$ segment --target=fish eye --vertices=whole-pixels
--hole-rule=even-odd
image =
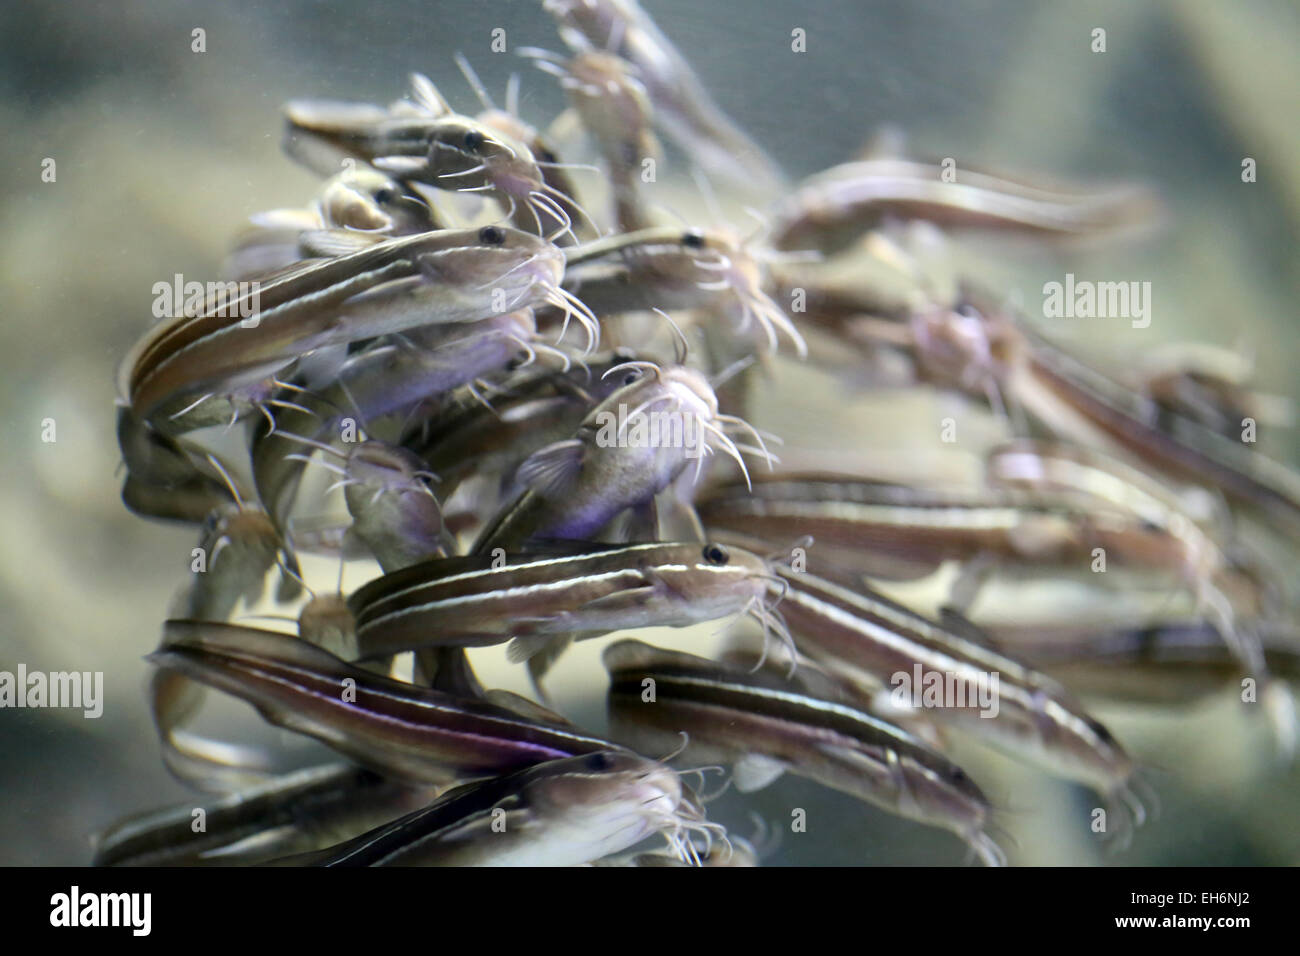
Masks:
[[[510,359],[506,366],[506,371],[513,372],[523,367],[527,362],[530,354],[526,351],[522,351]]]
[[[610,770],[614,763],[613,758],[609,753],[603,752],[598,752],[588,756],[583,763],[585,769],[596,772],[602,772]]]
[[[394,191],[389,188],[385,187],[376,191],[374,195],[375,201],[381,204],[386,204],[392,202],[395,197]]]
[[[544,149],[540,151],[539,156],[540,160],[544,163],[553,164],[558,161],[556,155],[548,149]]]
[[[681,241],[684,246],[691,249],[702,249],[705,244],[704,238],[700,233],[692,231],[684,234]]]
[[[642,377],[641,371],[633,368],[626,373],[623,379],[623,385],[625,386],[633,384]]]
[[[969,779],[965,771],[960,768],[954,768],[951,773],[950,776],[951,781],[956,784],[961,784],[967,782]]]
[[[1102,743],[1109,744],[1114,743],[1114,738],[1105,726],[1095,719],[1088,718],[1086,721],[1088,727],[1098,738]]]
[[[480,149],[484,142],[484,137],[482,133],[476,130],[470,130],[465,135],[463,142],[465,149],[472,151],[476,151]]]
[[[496,246],[504,244],[506,237],[503,230],[494,226],[485,226],[480,231],[478,235],[479,241],[484,244]]]
[[[706,563],[717,566],[725,566],[728,562],[730,557],[728,551],[720,545],[716,544],[710,544],[705,546],[702,553],[704,559]]]

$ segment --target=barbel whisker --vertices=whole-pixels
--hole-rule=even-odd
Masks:
[[[438,174],[438,180],[457,178],[474,175],[487,169],[487,164],[479,164],[479,165],[462,171]],[[470,191],[468,190],[456,190],[459,191]]]
[[[483,107],[487,110],[495,110],[496,107],[486,88],[464,54],[458,51],[454,55],[453,59]]]
[[[752,483],[742,455],[732,440],[717,426],[697,416],[696,419],[703,430],[715,436],[722,444],[724,451],[737,462],[740,468],[748,489],[752,491]]]
[[[480,285],[476,287],[479,290],[496,287],[507,277],[519,270],[527,267],[538,259],[538,254],[533,254],[524,259],[500,275],[486,283]]]
[[[580,203],[573,197],[566,194],[547,183],[541,183],[541,189],[553,197],[552,201],[561,201],[573,207],[592,229],[598,237],[602,235],[600,227]]]
[[[206,453],[204,458],[217,470],[226,486],[230,492],[238,510],[242,512],[244,508],[244,503],[237,487],[227,470],[217,457],[211,453]]]
[[[215,397],[215,393],[208,393],[201,396],[193,402],[175,413],[168,416],[170,420],[174,420],[182,416],[200,405],[211,398]]]
[[[348,454],[327,443],[290,432],[280,430],[278,434],[302,444],[335,456],[345,462],[348,458]]]

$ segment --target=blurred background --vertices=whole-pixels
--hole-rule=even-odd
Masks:
[[[121,503],[114,424],[115,368],[133,340],[149,326],[154,282],[215,275],[230,240],[251,212],[306,204],[318,180],[280,155],[281,103],[297,96],[388,102],[404,93],[410,71],[423,70],[465,112],[478,108],[450,57],[462,50],[498,97],[510,72],[523,73],[522,115],[544,127],[565,105],[555,83],[512,53],[490,53],[491,30],[505,28],[509,46],[561,47],[551,20],[527,0],[387,0],[380,2],[13,1],[0,17],[0,361],[0,669],[103,671],[106,697],[102,719],[59,710],[0,710],[0,864],[86,864],[93,834],[127,813],[195,798],[164,771],[142,689],[169,600],[184,583],[196,532],[131,517]],[[720,104],[796,178],[848,159],[885,124],[903,131],[911,154],[1068,181],[1149,183],[1170,206],[1169,227],[1147,244],[1061,256],[979,242],[961,252],[961,267],[998,291],[1036,304],[1043,283],[1065,274],[1153,281],[1153,324],[1137,342],[1202,339],[1255,355],[1260,389],[1297,397],[1300,192],[1300,9],[1290,0],[1078,0],[773,0],[702,4],[688,0],[644,0],[644,7],[682,52]],[[1097,713],[1151,770],[1165,812],[1122,854],[1106,855],[1085,827],[1092,796],[979,751],[959,756],[1003,808],[1013,862],[1045,864],[1294,864],[1300,861],[1300,773],[1278,763],[1262,720],[1250,720],[1231,696],[1195,708],[1155,712],[1099,707]],[[751,813],[782,834],[767,863],[957,864],[964,856],[957,841],[788,776],[755,796],[724,795],[709,812],[744,836],[755,831]],[[845,464],[917,462],[915,421],[933,421],[934,395],[871,395],[791,365],[764,396],[761,422],[800,450],[838,449]],[[605,678],[595,640],[564,657],[552,686],[563,709],[595,730],[603,726]],[[277,739],[295,765],[324,753],[294,736],[265,730],[249,708],[215,701],[211,719],[234,739]],[[492,649],[474,656],[486,683],[526,690],[523,674]],[[1294,464],[1295,433],[1262,434],[1260,447]],[[793,807],[808,810],[808,833],[788,833]],[[1110,324],[1108,348],[1124,350],[1127,323]],[[807,53],[790,52],[793,28],[807,30]],[[1106,29],[1107,52],[1090,52],[1091,30]],[[1258,182],[1241,182],[1244,157],[1257,160]],[[206,53],[191,52],[192,29],[206,30]],[[45,418],[56,420],[57,441],[40,440]],[[41,181],[44,159],[56,160],[56,182]],[[661,178],[684,180],[670,153]],[[1048,329],[1069,344],[1077,329]]]

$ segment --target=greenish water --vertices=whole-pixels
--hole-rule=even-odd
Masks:
[[[0,340],[0,667],[104,672],[105,716],[93,721],[56,711],[0,711],[0,864],[76,864],[89,860],[89,836],[124,813],[189,798],[162,768],[143,696],[147,654],[183,573],[193,533],[132,518],[120,503],[113,418],[117,361],[148,323],[152,284],[178,273],[210,275],[249,213],[306,202],[317,180],[279,154],[280,104],[304,96],[390,102],[418,69],[469,107],[473,100],[450,57],[463,50],[497,95],[511,70],[523,73],[523,115],[543,125],[564,107],[553,81],[514,56],[489,51],[492,29],[504,27],[511,45],[561,46],[538,4],[527,2],[253,3],[173,2],[17,2],[0,11],[0,218],[2,314]],[[1067,180],[1148,182],[1169,204],[1171,226],[1151,243],[1061,258],[975,242],[960,259],[991,286],[1033,302],[1040,286],[1066,272],[1152,281],[1157,309],[1149,336],[1057,328],[1062,337],[1116,354],[1157,341],[1201,339],[1254,353],[1261,389],[1296,397],[1300,134],[1295,112],[1300,14],[1289,2],[1025,2],[922,0],[725,3],[644,2],[723,107],[796,178],[849,158],[884,123],[901,128],[915,153]],[[1261,722],[1245,720],[1229,701],[1177,714],[1100,710],[1140,759],[1152,764],[1165,812],[1122,856],[1103,856],[1080,824],[1091,797],[990,757],[970,756],[1020,845],[1008,849],[1018,863],[1189,864],[1300,863],[1296,770],[1275,765]],[[782,833],[770,863],[949,863],[962,859],[956,840],[884,815],[805,781],[785,779],[756,796],[724,795],[710,813],[747,835],[751,810]],[[920,412],[843,396],[822,380],[793,405],[778,388],[766,404],[765,427],[816,446],[812,407],[845,416],[863,454],[897,445],[893,416]],[[575,716],[599,726],[605,678],[592,651],[566,664],[563,698]],[[1276,458],[1297,460],[1295,432],[1279,431],[1261,439]],[[1107,29],[1108,51],[1091,53],[1088,39],[1095,27]],[[808,810],[807,833],[788,833],[793,808]],[[235,733],[252,732],[250,714],[228,708]],[[807,30],[807,53],[790,52],[793,28]],[[1241,182],[1244,157],[1258,160],[1258,182]],[[39,440],[44,418],[58,421],[58,442]],[[207,52],[191,51],[192,29],[206,30]],[[57,160],[57,181],[41,182],[43,159]],[[321,753],[293,742],[299,760]],[[685,177],[670,155],[665,175]],[[520,680],[489,661],[504,682]]]

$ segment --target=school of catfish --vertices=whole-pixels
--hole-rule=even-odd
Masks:
[[[967,278],[948,293],[925,281],[906,228],[919,221],[953,236],[1009,232],[1040,243],[1130,242],[1159,223],[1159,199],[1140,186],[1065,189],[903,157],[887,136],[858,158],[796,184],[715,105],[684,60],[634,0],[545,0],[562,47],[517,49],[531,78],[512,77],[500,106],[456,53],[473,98],[459,104],[419,73],[392,105],[302,100],[286,104],[285,153],[324,179],[308,204],[254,215],[223,267],[225,285],[149,327],[120,366],[118,436],[127,471],[122,500],[134,514],[198,529],[189,583],[165,621],[149,695],[167,769],[205,794],[206,827],[195,833],[189,805],[134,815],[98,837],[98,865],[757,865],[766,849],[708,820],[708,770],[724,767],[728,786],[749,793],[790,772],[953,836],[952,861],[1007,862],[1001,832],[1016,824],[950,755],[952,739],[968,740],[1094,792],[1110,823],[1098,837],[1122,849],[1157,803],[1136,755],[1087,710],[1094,698],[1178,705],[1251,686],[1246,717],[1266,722],[1287,758],[1296,737],[1290,685],[1300,673],[1290,585],[1239,527],[1254,521],[1287,547],[1300,527],[1300,475],[1239,439],[1243,418],[1267,420],[1270,407],[1228,355],[1201,348],[1113,372],[1054,345],[997,296]],[[963,395],[1006,428],[979,482],[958,485],[846,472],[829,452],[811,467],[782,465],[780,439],[751,420],[755,396],[791,361],[830,366],[873,368],[884,355],[904,360],[907,383]],[[1183,613],[1110,623],[983,627],[970,619],[982,586],[996,574],[1023,585],[1086,572],[1100,549],[1112,564],[1107,585],[1180,593]],[[550,706],[546,676],[571,644],[631,629],[726,625],[691,654],[625,638],[607,643],[609,731],[590,734]],[[325,743],[338,760],[294,773],[273,771],[275,754],[192,730],[209,688],[250,703],[267,722]],[[529,673],[536,699],[482,686],[466,649],[500,644]],[[546,128],[519,114],[520,84],[559,81],[570,107]],[[941,610],[926,614],[882,592],[959,567]],[[655,162],[698,198],[687,219],[656,189]],[[336,561],[337,581],[310,587],[302,558]],[[721,225],[719,198],[753,207],[753,222]],[[345,594],[344,575],[370,562],[380,575]],[[251,607],[269,597],[285,612],[251,627]],[[901,678],[943,692],[900,704]],[[578,143],[595,165],[563,161],[559,143]],[[870,266],[903,282],[844,282]],[[246,457],[212,447],[241,434]]]

